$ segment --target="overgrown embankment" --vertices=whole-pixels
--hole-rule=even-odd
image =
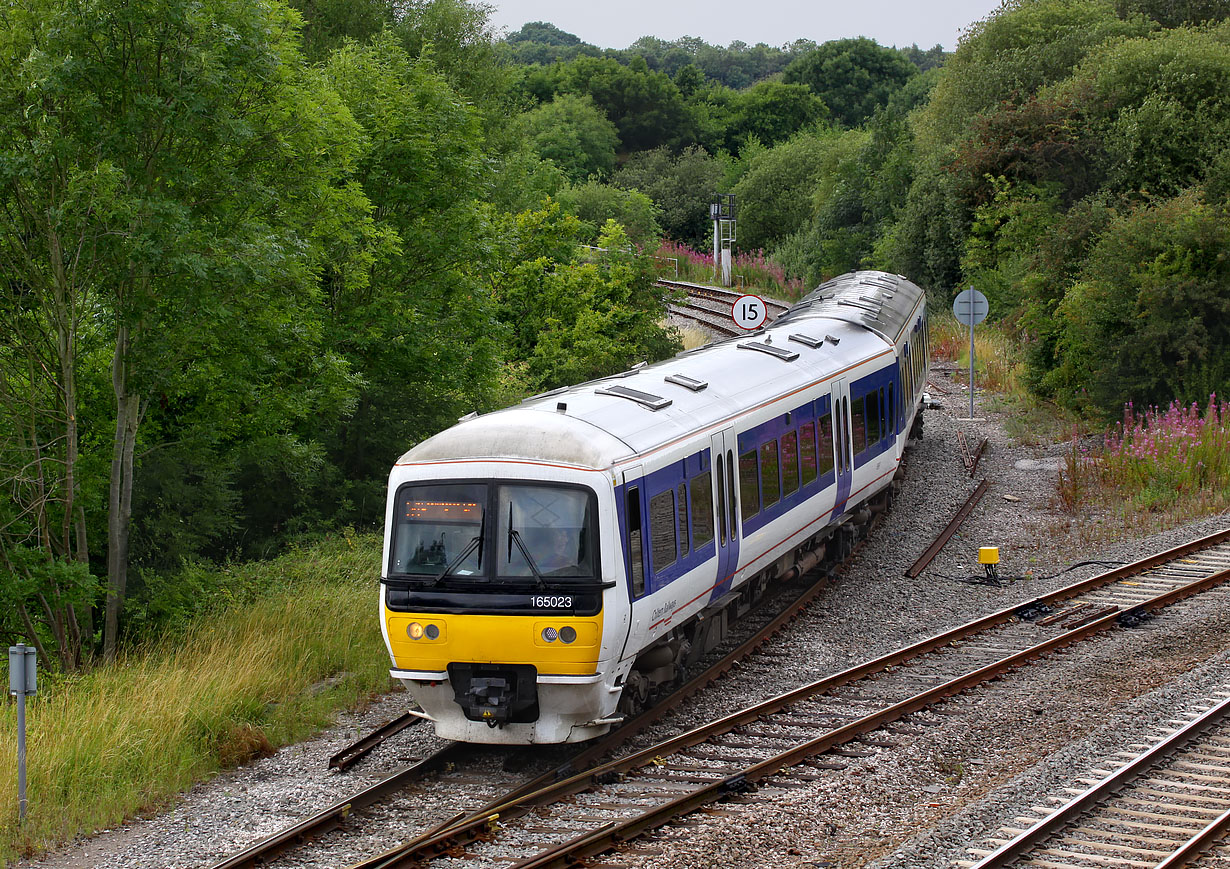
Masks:
[[[301,738],[329,722],[334,713],[373,692],[390,688],[387,656],[381,638],[375,601],[380,545],[377,537],[348,537],[296,548],[275,560],[220,568],[211,578],[218,589],[234,588],[233,602],[114,664],[74,678],[46,680],[28,706],[28,818],[23,826],[17,824],[16,708],[8,703],[0,714],[0,864],[163,805],[190,784]]]

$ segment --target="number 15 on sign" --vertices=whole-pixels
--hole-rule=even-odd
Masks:
[[[735,301],[732,308],[732,316],[735,323],[740,329],[751,330],[757,329],[764,325],[767,319],[767,306],[761,298],[755,295],[743,295]]]

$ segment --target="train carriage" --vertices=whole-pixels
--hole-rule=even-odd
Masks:
[[[543,743],[578,741],[598,736],[720,642],[730,621],[771,583],[815,564],[844,528],[866,519],[869,507],[883,504],[914,423],[926,373],[925,299],[921,289],[900,276],[859,271],[825,283],[766,328],[615,376],[534,397],[513,408],[467,419],[407,451],[390,473],[380,606],[382,627],[394,669],[443,737],[476,742]]]

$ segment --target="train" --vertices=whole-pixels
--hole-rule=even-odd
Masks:
[[[403,683],[440,737],[473,743],[534,744],[580,742],[603,734],[678,680],[726,637],[730,624],[768,590],[843,552],[874,513],[888,506],[908,441],[922,433],[920,408],[927,369],[926,294],[902,275],[860,270],[827,281],[766,326],[606,378],[537,395],[511,408],[467,418],[412,447],[394,464],[389,477],[380,594],[380,622],[394,677]]]

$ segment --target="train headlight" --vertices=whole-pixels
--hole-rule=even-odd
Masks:
[[[570,644],[577,639],[577,632],[572,626],[564,626],[559,632],[559,637],[563,643]]]
[[[424,626],[417,622],[411,622],[407,628],[407,635],[413,640],[420,640],[424,635]]]
[[[548,643],[554,642],[559,636],[559,632],[553,627],[547,627],[543,629],[541,636]]]

